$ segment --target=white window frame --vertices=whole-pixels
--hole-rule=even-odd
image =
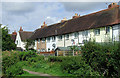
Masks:
[[[82,36],[88,36],[88,31],[89,30],[85,31],[82,32]]]
[[[79,33],[77,32],[74,33],[74,38],[78,38],[79,37]]]
[[[56,37],[54,35],[52,38],[53,43],[56,39]]]
[[[67,41],[68,40],[69,40],[70,35],[68,34],[65,35]]]
[[[107,34],[111,33],[110,32],[110,26],[106,27],[105,28],[106,35]],[[108,29],[109,29],[109,30],[108,31]]]
[[[49,36],[47,39],[47,42],[50,42],[51,38]]]
[[[100,35],[100,29],[94,29],[94,35]]]
[[[45,38],[42,38],[42,42],[45,42],[46,41]]]
[[[63,37],[61,34],[59,37],[58,35],[58,40],[61,41]]]

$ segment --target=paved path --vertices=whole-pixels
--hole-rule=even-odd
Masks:
[[[26,69],[22,69],[25,71],[31,74],[36,74],[34,75],[42,76],[50,78],[58,78],[60,77],[56,77],[48,74],[45,74],[37,72],[30,71]]]

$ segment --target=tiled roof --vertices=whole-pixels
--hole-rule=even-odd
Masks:
[[[17,35],[11,34],[11,38],[15,43],[16,37]]]
[[[33,32],[23,31],[19,31],[20,36],[22,41],[23,41],[30,38],[32,36]]]
[[[67,21],[55,24],[42,28],[37,29],[32,36],[31,39],[35,39],[42,38],[50,36],[57,35],[65,34],[75,32],[82,31],[86,30],[91,29],[102,27],[103,27],[111,25],[120,23],[120,10],[118,6],[116,7],[107,9],[97,12],[83,16],[77,18],[71,19]]]

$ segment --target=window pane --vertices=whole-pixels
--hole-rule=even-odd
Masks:
[[[69,39],[69,34],[67,34],[66,37],[66,39]]]
[[[62,36],[58,36],[58,39],[61,40],[62,40]]]
[[[74,37],[77,38],[79,34],[76,32],[75,34],[74,32]]]
[[[95,29],[94,32],[95,35],[99,35],[100,33],[100,29]]]
[[[48,43],[50,41],[50,37],[48,37],[47,39]]]
[[[109,33],[110,31],[110,27],[106,27],[106,33]]]

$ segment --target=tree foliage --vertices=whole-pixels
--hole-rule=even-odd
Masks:
[[[102,43],[88,42],[89,43],[85,43],[84,47],[83,45],[81,49],[82,49],[82,56],[86,62],[88,64],[96,71],[100,73],[101,76],[114,77],[119,77],[120,71],[119,73],[120,69],[120,59],[119,61],[120,57],[120,42],[116,42],[112,43],[114,42],[106,43]]]
[[[26,50],[33,49],[33,47],[35,44],[34,40],[28,39],[24,42],[26,42],[26,47],[25,45]]]
[[[0,29],[2,32],[2,49],[3,51],[8,50],[12,50],[16,49],[16,45],[12,39],[11,40],[11,35],[7,33],[9,33],[8,27],[7,29],[6,25],[5,27],[0,28]],[[1,24],[0,26],[1,27]]]

